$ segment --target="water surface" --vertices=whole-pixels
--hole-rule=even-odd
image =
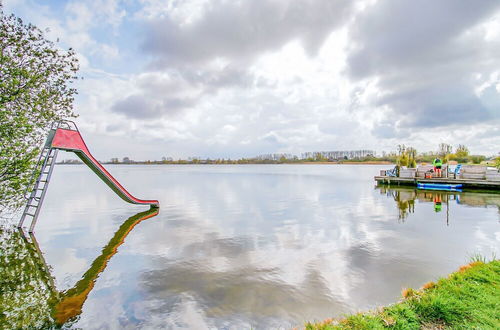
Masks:
[[[65,322],[67,326],[86,328],[289,328],[313,321],[396,302],[403,287],[418,287],[456,269],[476,252],[489,257],[500,249],[500,194],[467,192],[459,193],[431,192],[407,188],[376,187],[373,178],[382,167],[365,165],[194,165],[108,166],[109,171],[133,194],[139,198],[160,200],[160,213],[147,212],[147,208],[124,203],[85,166],[56,166],[34,236],[24,239],[18,231],[2,230],[4,272],[11,274],[3,294],[3,310],[17,310],[1,320],[7,324]]]

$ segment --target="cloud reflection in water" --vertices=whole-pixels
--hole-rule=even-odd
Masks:
[[[445,212],[435,212],[433,201],[412,189],[374,189],[373,176],[381,169],[377,166],[311,166],[305,165],[249,166],[155,166],[111,167],[112,172],[135,192],[147,189],[147,195],[159,197],[163,212],[153,221],[148,221],[135,228],[99,278],[84,304],[82,313],[75,327],[185,327],[196,328],[213,327],[256,328],[301,326],[306,320],[317,320],[393,302],[399,299],[401,287],[416,287],[456,269],[471,253],[480,252],[486,255],[498,250],[498,205],[500,196],[493,194],[464,193],[460,195],[461,204],[450,200],[447,226]],[[50,188],[75,200],[78,194],[102,194],[101,205],[91,204],[91,198],[78,207],[85,211],[63,220],[70,222],[64,235],[71,234],[71,224],[77,224],[78,238],[91,231],[94,236],[84,242],[85,254],[78,250],[79,243],[63,239],[62,233],[47,231],[58,221],[54,211],[65,201],[48,195],[46,212],[38,227],[47,259],[51,259],[63,242],[68,247],[77,249],[76,257],[85,258],[90,263],[95,257],[98,244],[113,235],[108,219],[124,213],[127,208],[107,194],[105,187],[81,185],[70,189],[62,185]],[[400,209],[411,202],[413,212],[406,211],[403,222]],[[92,223],[84,221],[94,212],[96,216]],[[78,169],[57,168],[61,173]],[[120,225],[113,221],[113,229]]]

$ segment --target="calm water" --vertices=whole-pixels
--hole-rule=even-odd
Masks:
[[[57,166],[33,237],[23,238],[19,232],[7,229],[1,232],[2,294],[0,303],[4,313],[0,321],[8,325],[46,326],[55,320],[68,326],[92,329],[163,328],[289,328],[313,321],[396,302],[403,287],[419,287],[426,282],[454,271],[477,252],[491,258],[492,253],[500,254],[500,194],[424,192],[411,189],[376,188],[373,179],[381,166],[280,165],[204,166],[108,166],[109,170],[138,198],[160,199],[160,213],[146,212],[147,208],[124,203],[85,166]]]

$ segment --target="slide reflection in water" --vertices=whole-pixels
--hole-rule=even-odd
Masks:
[[[16,231],[0,229],[0,233],[2,237],[2,247],[1,264],[7,266],[2,270],[1,282],[2,286],[0,304],[2,312],[0,318],[1,324],[15,328],[29,327],[37,328],[50,327],[54,325],[62,325],[75,319],[82,311],[82,307],[93,288],[98,277],[103,272],[111,258],[115,255],[127,236],[137,224],[159,214],[159,208],[152,208],[146,211],[141,212],[127,219],[119,228],[79,281],[71,288],[60,293],[56,288],[53,277],[40,249],[34,235],[26,236],[22,230]]]

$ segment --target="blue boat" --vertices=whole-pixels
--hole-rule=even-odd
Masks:
[[[438,190],[457,191],[461,191],[462,185],[463,184],[450,184],[430,183],[417,183],[417,189]]]

